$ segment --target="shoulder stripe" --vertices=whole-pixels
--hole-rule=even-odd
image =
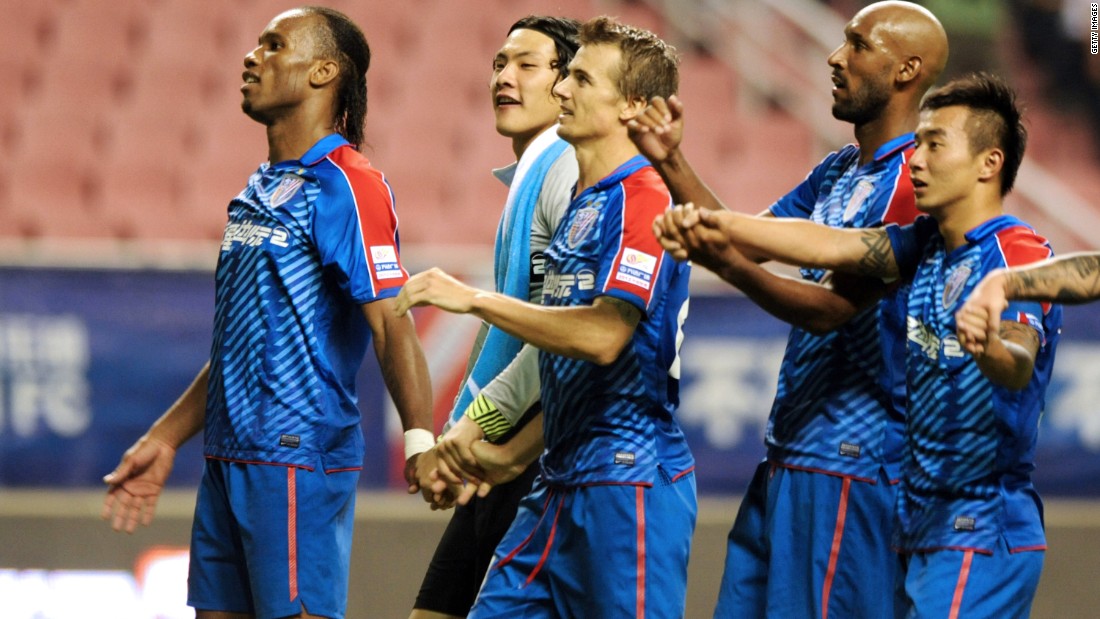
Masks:
[[[1021,266],[1045,260],[1053,256],[1053,252],[1047,240],[1030,228],[1020,225],[1015,225],[996,232],[995,236],[1003,264],[1007,267]],[[1051,303],[1041,303],[1044,314],[1050,310]]]
[[[908,162],[914,151],[910,147],[903,154],[899,169],[895,176],[894,186],[882,217],[882,225],[894,223],[901,225],[907,225],[913,222],[919,214],[915,204],[915,196],[911,178],[909,173]]]
[[[402,286],[409,277],[399,258],[398,218],[395,208],[395,197],[387,180],[383,174],[369,165],[368,161],[349,146],[335,150],[327,158],[341,173],[348,184],[355,206],[359,236],[369,269],[373,297],[382,290]]]

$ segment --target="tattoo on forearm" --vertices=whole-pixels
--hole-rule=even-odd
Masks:
[[[1100,254],[1085,254],[1055,261],[1040,267],[1017,271],[1009,283],[1013,290],[1011,297],[1025,299],[1049,299],[1061,303],[1080,303],[1100,298]]]
[[[624,323],[632,327],[636,326],[640,319],[640,312],[636,307],[627,302],[620,299],[609,296],[605,297],[605,302],[610,304],[617,312]]]
[[[862,233],[860,238],[867,250],[857,263],[857,267],[861,275],[880,277],[892,274],[892,250],[888,235],[884,230],[869,230]]]

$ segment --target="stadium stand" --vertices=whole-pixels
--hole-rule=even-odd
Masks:
[[[0,151],[7,161],[0,185],[0,239],[76,238],[217,241],[225,204],[264,156],[263,132],[239,112],[240,65],[263,24],[276,12],[299,3],[244,0],[204,3],[181,0],[43,0],[31,3],[0,0],[5,16],[0,31],[13,51],[1,61],[8,83],[0,91]],[[574,0],[549,2],[490,0],[476,4],[423,0],[410,7],[341,0],[327,3],[348,13],[362,24],[373,48],[366,153],[387,175],[396,192],[404,242],[483,245],[492,242],[492,229],[484,224],[484,204],[498,204],[504,191],[487,170],[511,160],[506,143],[491,138],[486,82],[488,61],[509,24],[525,12],[547,11],[581,17],[604,13],[656,30],[679,47],[683,55],[682,96],[690,110],[685,148],[708,181],[732,208],[756,213],[796,182],[826,148],[836,147],[836,130],[823,142],[811,119],[792,110],[808,85],[796,83],[790,65],[801,66],[811,86],[827,94],[827,71],[820,52],[798,49],[799,33],[779,11],[762,16],[755,5],[728,12],[734,25],[723,32],[720,19],[705,14],[696,24],[678,14],[673,25],[662,15],[662,3]],[[1100,178],[1082,131],[1066,133],[1064,117],[1038,105],[1032,153],[1060,172],[1058,178],[1081,195],[1095,195]],[[753,25],[763,23],[782,44],[769,51],[792,47],[791,58],[764,69],[764,77],[745,72]],[[1069,233],[1061,244],[1076,247],[1086,242]],[[718,43],[699,34],[718,32]],[[808,3],[790,0],[791,10]]]

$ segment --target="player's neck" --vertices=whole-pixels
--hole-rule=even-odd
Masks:
[[[578,165],[578,180],[575,196],[597,183],[631,158],[640,153],[624,132],[622,136],[616,135],[604,137],[596,140],[574,144]]]
[[[950,252],[967,244],[966,234],[986,222],[1003,214],[1003,203],[998,194],[992,195],[985,191],[978,191],[960,200],[942,207],[932,214],[937,221],[941,236],[943,236],[946,250]]]
[[[914,131],[918,123],[919,115],[917,110],[911,106],[902,106],[895,104],[886,107],[878,117],[866,123],[856,125],[854,129],[855,137],[860,149],[860,165],[865,165],[873,160],[878,149],[891,140],[901,135]]]
[[[534,141],[548,129],[556,124],[556,118],[555,122],[542,127],[533,133],[527,134],[521,136],[517,135],[512,137],[512,145],[516,160],[519,161],[522,156]]]
[[[333,132],[330,112],[321,113],[320,110],[328,110],[332,108],[318,108],[316,102],[308,102],[286,110],[267,124],[268,153],[269,161],[273,164],[284,161],[300,159],[319,140]]]

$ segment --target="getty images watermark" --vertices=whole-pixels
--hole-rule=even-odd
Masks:
[[[1100,52],[1100,26],[1100,3],[1094,2],[1090,4],[1090,48],[1091,54],[1096,55]]]

